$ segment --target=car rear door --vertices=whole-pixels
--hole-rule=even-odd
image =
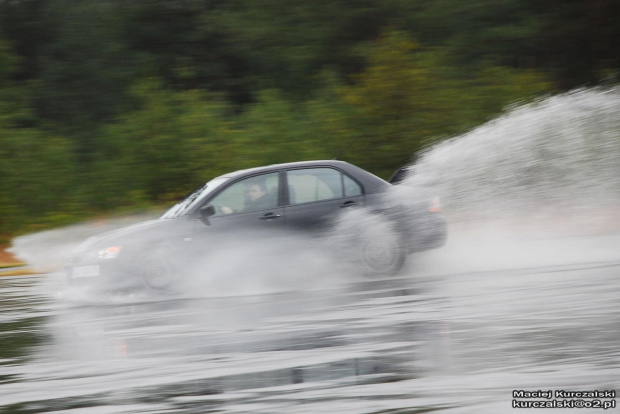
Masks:
[[[334,218],[347,209],[362,205],[364,201],[364,190],[361,184],[348,175],[337,169],[331,167],[292,168],[286,171],[284,208],[285,220],[287,228],[305,231],[318,231],[328,229]]]

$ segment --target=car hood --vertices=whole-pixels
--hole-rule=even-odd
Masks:
[[[185,234],[189,231],[189,220],[185,217],[181,217],[177,219],[158,219],[150,220],[134,224],[129,226],[95,235],[78,245],[74,251],[74,257],[90,250],[118,245],[125,247],[128,244],[133,246],[155,242]]]

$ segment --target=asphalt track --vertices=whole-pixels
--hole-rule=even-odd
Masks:
[[[67,290],[62,274],[13,277],[0,279],[0,411],[8,413],[239,413],[407,413],[432,411],[451,413],[512,413],[514,402],[542,400],[513,397],[513,390],[620,390],[620,269],[619,236],[611,235],[506,242],[491,238],[454,240],[442,249],[417,256],[398,277],[370,280],[359,275],[315,275],[325,282],[298,290],[290,288],[225,297],[193,292],[174,298],[150,294],[113,295]],[[557,412],[599,412],[594,408],[557,410]],[[610,404],[615,398],[599,398],[601,404]],[[518,412],[540,412],[535,407]],[[596,398],[584,398],[591,406]]]

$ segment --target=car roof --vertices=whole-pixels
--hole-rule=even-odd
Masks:
[[[368,193],[374,193],[382,191],[391,186],[388,182],[365,170],[352,164],[343,161],[333,160],[320,160],[304,161],[276,164],[236,171],[225,174],[219,177],[231,180],[235,180],[240,178],[257,174],[288,169],[322,167],[330,167],[338,169],[346,173],[360,182],[365,188]]]
[[[257,173],[283,169],[308,167],[329,166],[348,170],[351,168],[358,168],[344,161],[334,160],[313,160],[311,161],[303,161],[283,163],[245,169],[227,173],[221,176],[223,178],[236,178],[240,176],[250,175]]]

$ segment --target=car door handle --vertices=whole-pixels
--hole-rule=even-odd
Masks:
[[[347,201],[345,202],[339,206],[341,208],[352,207],[356,205],[357,204],[353,201]]]
[[[281,216],[280,214],[270,213],[268,213],[261,217],[260,216],[260,220],[272,220],[278,218],[282,217]]]

